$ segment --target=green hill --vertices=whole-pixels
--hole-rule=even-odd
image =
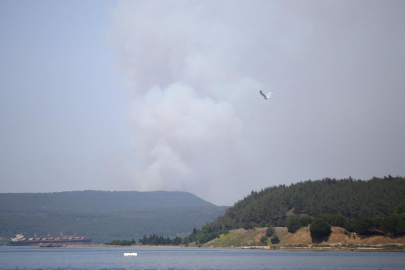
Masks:
[[[184,192],[166,192],[162,191],[150,192],[118,191],[111,192],[107,191],[75,191],[71,192],[39,193],[0,193],[0,235],[10,237],[18,231],[31,238],[35,233],[39,236],[45,236],[49,233],[53,236],[76,234],[82,236],[92,237],[94,243],[102,243],[117,239],[132,239],[139,240],[144,234],[148,235],[154,233],[170,237],[178,235],[185,235],[191,232],[194,227],[200,227],[207,222],[211,222],[225,212],[226,207],[220,207],[205,201],[190,193]]]
[[[317,216],[323,214],[341,214],[349,218],[368,217],[382,217],[390,215],[398,205],[405,203],[405,179],[401,177],[393,177],[390,176],[382,178],[374,178],[368,181],[348,179],[337,180],[329,178],[317,181],[310,181],[301,182],[287,186],[283,185],[266,188],[258,192],[253,191],[250,195],[246,197],[227,210],[224,216],[219,218],[216,222],[230,229],[260,227],[268,224],[277,225],[283,225],[288,215],[295,214],[295,215],[306,214],[310,216]]]
[[[203,226],[201,230],[194,231],[189,237],[191,242],[196,241],[200,243],[205,243],[233,229],[251,229],[256,227],[277,226],[286,226],[287,217],[305,215],[314,217],[324,214],[340,214],[350,219],[356,219],[362,217],[386,217],[392,215],[397,206],[405,203],[405,178],[388,176],[383,178],[376,178],[366,181],[349,178],[339,180],[326,178],[322,180],[300,182],[289,186],[281,185],[267,188],[258,192],[252,191],[251,194],[228,209],[225,214],[213,222]]]

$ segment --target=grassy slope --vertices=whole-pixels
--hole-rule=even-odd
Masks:
[[[345,234],[343,228],[337,227],[332,227],[332,233],[327,242],[319,243],[322,245],[342,245],[346,244],[361,245],[371,245],[373,246],[394,244],[405,245],[405,236],[397,237],[393,238],[385,236],[357,236],[354,238]],[[260,246],[260,238],[265,235],[266,228],[256,228],[253,230],[245,230],[241,229],[237,230],[233,230],[229,233],[211,241],[205,244],[204,247],[231,247],[254,246]],[[295,233],[289,233],[285,227],[276,227],[276,234],[280,240],[280,244],[275,246],[294,245],[313,245],[310,234],[306,228],[302,228]],[[271,245],[269,237],[268,242]]]
[[[335,245],[351,244],[358,245],[377,245],[400,244],[405,244],[405,236],[391,238],[391,237],[381,235],[369,236],[357,236],[355,237],[346,235],[344,229],[339,227],[332,227],[332,233],[329,238],[327,242],[323,242],[320,244]],[[281,244],[304,244],[311,245],[312,243],[310,233],[305,229],[303,228],[298,231],[291,237],[287,240]]]
[[[233,230],[217,239],[215,239],[203,245],[205,247],[221,247],[254,246],[260,246],[260,238],[266,234],[266,228],[256,228],[252,230],[237,229],[239,230]]]

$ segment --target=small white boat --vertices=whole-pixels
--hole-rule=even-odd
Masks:
[[[124,256],[137,256],[137,253],[124,253]]]

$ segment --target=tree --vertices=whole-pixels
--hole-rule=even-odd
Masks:
[[[383,231],[383,228],[382,227],[384,222],[384,218],[380,217],[374,217],[372,220],[372,224],[373,228],[379,231]]]
[[[405,217],[401,215],[395,215],[393,216],[385,217],[382,223],[382,229],[385,234],[389,234],[400,235],[405,233]]]
[[[138,241],[144,245],[148,244],[148,241],[146,235],[144,235],[142,239],[141,239]]]
[[[371,219],[367,217],[364,217],[357,219],[354,226],[355,227],[355,231],[359,234],[362,235],[370,233],[373,227],[373,224]]]
[[[290,233],[294,233],[303,226],[301,224],[300,218],[299,218],[295,216],[291,216],[293,217],[289,217],[287,221],[287,228]]]
[[[271,243],[273,244],[277,244],[281,242],[280,241],[278,237],[279,236],[274,235],[271,239]]]
[[[187,237],[182,238],[181,243],[182,244],[186,246],[189,244],[189,237],[185,236]]]
[[[260,238],[260,242],[266,244],[267,244],[267,239],[269,239],[265,236],[264,236]]]
[[[269,226],[266,231],[266,235],[267,237],[271,237],[274,233],[275,231],[274,227],[270,226]]]
[[[405,213],[405,204],[401,204],[397,206],[394,212],[394,214],[399,215],[403,213]]]
[[[180,237],[176,236],[172,241],[172,244],[175,245],[180,245],[182,240]]]
[[[311,238],[312,237],[314,241],[324,240],[328,238],[331,233],[331,228],[330,224],[325,221],[324,219],[318,217],[314,219],[310,227]]]
[[[346,217],[341,214],[325,214],[318,216],[323,219],[332,226],[336,226],[345,228],[348,224],[348,221]]]

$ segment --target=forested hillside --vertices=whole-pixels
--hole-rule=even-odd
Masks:
[[[167,236],[185,235],[191,232],[194,227],[200,227],[207,222],[211,222],[225,212],[226,207],[219,207],[203,200],[190,193],[184,192],[129,192],[118,191],[114,192],[102,191],[76,191],[72,192],[40,193],[0,193],[0,235],[9,237],[18,231],[31,238],[35,233],[39,236],[51,234],[53,236],[76,234],[93,238],[93,242],[102,243],[117,239],[139,238],[146,234],[156,233]]]
[[[225,215],[219,218],[205,228],[214,231],[219,230],[225,231],[230,229],[259,227],[268,225],[277,226],[284,226],[288,215],[297,215],[306,214],[314,217],[323,214],[341,214],[348,218],[371,217],[383,217],[391,215],[397,206],[405,203],[405,179],[402,177],[395,177],[390,176],[382,178],[373,178],[367,181],[355,180],[351,178],[338,180],[328,178],[317,181],[308,181],[296,183],[289,186],[281,185],[267,188],[257,192],[252,191],[252,193],[237,203],[226,211]]]

